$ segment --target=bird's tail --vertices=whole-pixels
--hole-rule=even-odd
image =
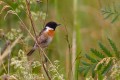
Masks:
[[[29,56],[36,50],[34,48],[30,50],[28,54],[27,52],[27,56]]]

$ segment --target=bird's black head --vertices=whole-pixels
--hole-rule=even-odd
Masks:
[[[59,24],[58,24],[55,22],[51,22],[53,21],[49,22],[48,22],[45,27],[49,27],[55,30],[57,26],[61,25]]]

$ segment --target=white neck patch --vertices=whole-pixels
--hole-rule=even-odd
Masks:
[[[47,26],[46,27],[46,31],[53,30],[54,30],[54,29]]]

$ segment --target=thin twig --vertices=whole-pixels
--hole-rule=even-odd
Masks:
[[[8,76],[10,73],[10,67],[11,55],[11,50],[8,54]]]
[[[48,9],[48,0],[45,1],[47,1],[47,5],[46,14],[43,25],[44,28],[45,24],[45,23],[47,19]]]
[[[37,43],[38,43],[37,37],[35,29],[35,25],[33,21],[32,16],[30,10],[30,1],[26,0],[26,5],[28,13],[29,19],[30,19],[33,30]],[[46,73],[46,74],[49,79],[50,80],[51,80],[50,76],[47,74],[49,74],[47,70],[44,65],[44,63],[41,64],[43,64],[43,68]],[[39,52],[39,54],[40,54],[40,53]]]
[[[47,75],[49,80],[51,80],[50,76],[45,66],[43,61],[42,60],[42,65],[46,73],[46,75]]]
[[[66,40],[68,44],[69,52],[70,54],[71,50],[71,45],[69,39],[68,30],[67,29],[67,25],[65,23],[64,26],[65,24],[64,28],[65,26],[66,36]],[[65,21],[64,16],[63,18],[64,23]]]
[[[65,35],[67,43],[68,43],[69,55],[70,53],[69,58],[69,64],[70,70],[68,72],[67,79],[69,80],[71,75],[70,76],[70,72],[72,69],[71,56],[71,45],[69,40],[68,29],[67,31],[67,26],[68,25],[64,24],[66,35]],[[62,18],[65,23],[65,20],[63,16]]]
[[[32,16],[30,10],[30,1],[26,0],[26,5],[28,13],[29,18],[33,29],[34,34],[35,36],[37,41],[37,37],[36,36],[37,36],[35,30],[36,32],[35,27],[35,25],[33,21]]]

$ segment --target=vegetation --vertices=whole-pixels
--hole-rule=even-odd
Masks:
[[[0,3],[0,80],[120,80],[120,56],[119,47],[120,47],[119,43],[120,25],[119,21],[120,11],[119,12],[120,5],[120,0],[93,0],[93,3],[89,0],[1,0]],[[28,57],[26,55],[32,47],[35,41],[36,41],[36,37],[44,26],[48,21],[55,21],[58,23],[62,24],[61,27],[57,27],[54,38],[51,44],[47,48],[46,50],[42,50],[40,47],[32,56]],[[46,58],[48,63],[44,63],[43,59],[43,54]],[[97,44],[98,41],[98,46]]]
[[[98,79],[103,80],[105,78],[115,80],[117,80],[119,76],[116,76],[119,75],[119,73],[116,74],[118,75],[114,75],[114,78],[113,75],[114,73],[113,68],[114,70],[116,66],[117,64],[117,68],[119,64],[118,63],[120,62],[119,60],[120,56],[119,58],[119,52],[116,46],[112,40],[108,38],[109,43],[114,52],[110,51],[100,42],[99,43],[99,47],[101,48],[102,52],[99,51],[93,48],[91,48],[91,53],[92,55],[97,57],[98,58],[94,58],[87,54],[85,54],[85,56],[88,61],[89,62],[83,61],[81,59],[81,63],[83,64],[80,68],[80,72],[83,72],[85,77],[88,73],[89,72],[91,72],[92,75],[90,75],[94,78],[97,76]],[[108,74],[110,75],[107,75]]]

